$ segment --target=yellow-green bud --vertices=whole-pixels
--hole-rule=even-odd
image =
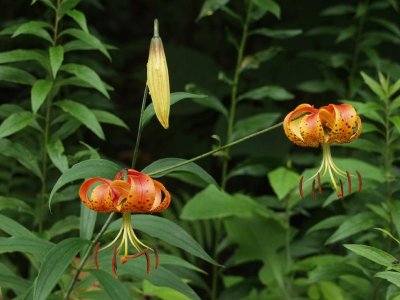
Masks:
[[[161,38],[159,36],[157,18],[154,22],[154,34],[150,44],[149,56],[147,66],[147,84],[152,100],[156,116],[161,124],[166,130],[169,126],[170,97],[169,77],[167,64],[163,46]]]

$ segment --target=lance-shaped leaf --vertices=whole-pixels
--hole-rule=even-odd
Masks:
[[[64,147],[61,141],[61,140],[56,138],[49,141],[47,145],[47,151],[51,160],[56,167],[62,172],[65,172],[68,168],[68,160],[67,158],[64,154]]]
[[[30,112],[24,111],[20,111],[22,112],[16,112],[12,114],[3,121],[0,126],[0,138],[3,138],[13,134],[21,130],[30,124],[35,118],[35,116]]]
[[[50,47],[49,50],[50,65],[51,67],[53,78],[55,78],[59,69],[61,66],[64,59],[64,51],[62,46],[57,46],[53,47]]]
[[[0,66],[0,80],[9,82],[14,83],[28,85],[32,85],[36,82],[36,78],[29,73],[23,70],[16,68],[8,66]]]
[[[104,133],[102,129],[100,124],[91,110],[84,105],[80,103],[70,100],[65,100],[63,101],[58,101],[56,104],[66,112],[73,116],[100,138],[104,140],[105,138]]]
[[[65,65],[64,65],[60,68],[61,70],[74,75],[86,83],[90,86],[95,89],[101,93],[106,97],[109,98],[109,94],[108,93],[105,85],[102,81],[98,74],[92,69],[87,66],[79,64],[67,64]]]
[[[33,113],[36,114],[39,109],[45,100],[51,90],[52,86],[52,81],[48,80],[37,80],[34,84],[31,90],[31,104]]]
[[[39,271],[38,277],[36,279],[34,287],[33,299],[41,300],[45,300],[49,295],[61,277],[76,255],[76,254],[89,242],[78,238],[69,238],[52,247],[47,254]]]
[[[46,28],[51,28],[50,24],[45,22],[39,21],[30,21],[20,25],[14,32],[12,36],[13,38],[23,34],[33,35],[43,39],[51,43],[52,43],[52,38],[48,32],[47,32]]]

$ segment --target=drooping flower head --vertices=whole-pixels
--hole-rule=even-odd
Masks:
[[[163,127],[167,129],[169,126],[170,98],[170,90],[168,69],[162,41],[159,35],[158,25],[158,21],[154,20],[154,34],[151,40],[147,68],[147,85],[149,89],[153,104],[156,116]]]
[[[331,156],[330,145],[335,143],[339,144],[352,142],[358,138],[362,131],[361,119],[357,114],[353,106],[349,104],[330,104],[317,109],[308,104],[301,104],[284,118],[284,129],[285,133],[290,140],[297,145],[305,147],[317,147],[321,146],[323,151],[323,159],[319,170],[310,178],[306,181],[313,180],[312,189],[315,198],[315,179],[317,179],[318,189],[321,193],[321,178],[328,173],[336,192],[340,197],[344,197],[342,176],[347,179],[348,187],[348,194],[352,189],[350,172],[342,170],[335,165]],[[359,184],[358,191],[360,191],[362,186],[361,176],[357,170],[356,173]],[[299,187],[301,196],[304,198],[302,186],[303,182],[303,177],[301,177]]]
[[[85,181],[82,185],[79,192],[81,201],[90,209],[99,212],[119,212],[123,213],[122,224],[121,228],[115,239],[100,250],[106,249],[113,245],[122,237],[120,244],[114,247],[114,255],[112,261],[114,276],[117,277],[116,269],[117,267],[116,258],[121,249],[124,248],[124,254],[121,259],[121,263],[125,263],[128,259],[137,257],[142,255],[146,255],[147,265],[147,272],[150,273],[150,261],[148,252],[152,250],[156,257],[155,267],[157,268],[158,264],[158,256],[156,248],[151,248],[140,241],[136,236],[133,230],[131,222],[131,213],[147,213],[160,212],[168,208],[171,200],[170,194],[162,184],[147,175],[132,169],[128,169],[118,173],[113,180],[102,178],[92,178]],[[129,245],[131,245],[136,249],[137,253],[129,255]],[[96,247],[95,259],[97,256],[97,251],[100,247]]]

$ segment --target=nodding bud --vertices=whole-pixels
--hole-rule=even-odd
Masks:
[[[169,126],[170,96],[170,91],[168,69],[165,55],[162,41],[159,35],[158,24],[158,20],[154,19],[154,34],[150,44],[149,56],[147,66],[147,85],[153,102],[154,110],[158,120],[166,130]]]

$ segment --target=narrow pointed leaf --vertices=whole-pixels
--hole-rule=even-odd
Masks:
[[[35,21],[30,21],[20,25],[14,32],[12,36],[13,38],[24,34],[33,35],[43,39],[51,43],[52,43],[52,38],[48,32],[45,28],[51,28],[50,24],[46,23],[47,22]]]
[[[3,138],[0,141],[0,152],[3,156],[10,157],[15,159],[22,165],[38,177],[41,178],[42,174],[39,165],[37,155],[36,153],[21,144],[16,142],[11,142],[9,139]]]
[[[17,50],[13,50],[0,53],[0,64],[1,64],[26,61],[35,61],[39,62],[42,66],[46,66],[48,62],[46,57],[37,51],[36,50],[16,49]]]
[[[373,214],[368,212],[364,212],[347,218],[339,227],[329,238],[326,242],[326,244],[330,244],[346,238],[363,231],[376,225],[376,220]]]
[[[52,290],[56,285],[65,271],[82,247],[86,245],[89,242],[78,238],[69,238],[52,247],[47,254],[41,267],[37,278],[35,283],[34,290],[34,299],[40,300],[44,300],[48,297]]]
[[[387,267],[391,266],[394,261],[396,261],[396,258],[390,254],[384,251],[374,247],[365,245],[353,244],[345,244],[344,247],[345,247],[356,254],[361,256],[380,265]]]
[[[216,11],[228,4],[229,0],[206,0],[204,2],[200,12],[197,18],[197,20],[198,20],[206,16],[210,16]]]
[[[57,46],[53,47],[50,47],[49,50],[49,54],[50,62],[53,78],[56,78],[57,73],[61,66],[64,59],[64,51],[62,46]]]
[[[24,254],[29,253],[33,255],[35,259],[36,259],[40,262],[44,260],[46,254],[51,248],[53,244],[46,240],[40,239],[36,237],[29,237],[23,236],[25,237],[12,237],[8,238],[0,237],[0,253],[7,253],[20,252]]]
[[[132,299],[132,295],[129,292],[129,291],[124,284],[120,281],[116,279],[110,274],[100,269],[98,270],[91,270],[90,273],[99,281],[100,285],[105,291],[112,300],[121,300]]]
[[[0,214],[0,230],[1,230],[10,235],[16,237],[29,237],[36,238],[36,236],[29,230],[25,227],[19,223],[8,217]]]
[[[97,217],[97,212],[89,209],[82,202],[81,205],[81,211],[79,220],[80,238],[88,240],[92,240],[91,239],[93,235],[95,225]]]
[[[167,171],[162,171],[170,167],[185,162],[186,160],[178,158],[165,158],[156,161],[152,163],[143,169],[142,172],[148,174],[152,177],[156,178],[168,175],[168,174],[176,172],[179,173],[187,173],[195,175],[199,179],[205,183],[212,184],[217,186],[218,185],[214,178],[210,175],[202,168],[198,165],[194,163],[190,163],[171,169]]]
[[[100,138],[104,140],[105,138],[104,133],[102,129],[100,124],[96,118],[93,112],[84,105],[80,103],[70,100],[65,100],[63,101],[58,101],[56,104],[60,107],[66,112],[73,116]]]
[[[66,156],[64,154],[64,148],[63,144],[60,139],[52,139],[47,145],[47,151],[50,158],[53,163],[62,173],[66,171],[68,168],[68,160]]]
[[[30,124],[35,118],[35,117],[31,112],[23,111],[21,112],[17,112],[12,114],[3,121],[0,126],[0,138],[4,138],[17,132],[21,130]]]
[[[0,196],[0,211],[6,209],[15,211],[21,213],[26,213],[35,216],[35,211],[24,201],[17,198],[6,196]]]
[[[98,50],[103,54],[111,61],[111,57],[105,45],[96,37],[89,33],[79,29],[71,28],[62,32],[62,34],[66,34],[74,37],[91,48],[97,49]]]
[[[52,81],[48,80],[37,80],[34,84],[31,90],[31,104],[33,113],[36,114],[39,109],[46,99],[46,98],[51,90],[52,86]]]
[[[393,284],[399,288],[400,288],[400,274],[399,272],[387,271],[382,271],[384,272],[379,272],[374,276],[377,277],[382,278],[388,281]]]
[[[14,83],[28,85],[32,85],[36,82],[36,78],[29,73],[23,70],[16,68],[8,66],[0,66],[0,80],[9,82]]]
[[[75,10],[71,10],[66,14],[70,17],[79,25],[84,32],[89,33],[89,31],[87,25],[86,17],[85,16],[81,11],[74,9]]]
[[[128,129],[130,129],[129,128],[124,121],[117,116],[109,112],[101,110],[93,110],[95,109],[91,110],[95,116],[97,120],[101,123],[111,124],[114,125]]]
[[[63,66],[60,69],[66,72],[74,75],[86,83],[90,86],[98,91],[105,96],[105,97],[110,98],[105,85],[102,81],[98,74],[92,69],[87,66],[78,64],[67,64]]]

